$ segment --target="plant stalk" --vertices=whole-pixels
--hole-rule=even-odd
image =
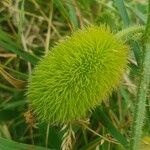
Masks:
[[[150,81],[150,0],[149,1],[149,6],[147,23],[144,35],[144,47],[143,52],[144,54],[141,72],[141,77],[139,83],[137,95],[137,106],[135,108],[135,113],[133,131],[133,139],[131,141],[131,145],[130,149],[133,150],[139,150],[140,148],[141,139],[142,135],[142,129],[144,124],[146,107],[146,102],[148,91],[148,89]]]
[[[145,28],[144,26],[141,26],[137,25],[139,26],[135,26],[129,27],[128,28],[121,30],[123,31],[120,31],[117,33],[116,34],[117,37],[123,39],[125,39],[130,36],[138,33],[144,32]]]

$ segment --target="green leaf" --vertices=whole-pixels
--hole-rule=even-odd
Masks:
[[[0,137],[0,149],[3,150],[53,150],[55,149],[51,149],[47,148],[47,149],[43,147],[33,145],[25,144],[20,143],[5,139]]]
[[[90,150],[94,148],[95,148],[96,144],[97,146],[99,142],[100,144],[101,138],[99,137],[91,141],[87,144],[78,150]]]
[[[33,55],[30,54],[22,50],[21,49],[11,38],[9,35],[4,32],[5,31],[0,30],[0,47],[2,47],[6,50],[14,53],[20,56],[27,61],[28,61],[35,65],[37,63],[38,59],[38,58]]]
[[[68,13],[63,4],[62,1],[58,0],[54,0],[54,4],[58,9],[63,16],[67,21],[69,21],[69,17]]]
[[[101,108],[97,108],[93,114],[93,119],[95,116],[95,119],[99,120],[104,127],[107,128],[107,129],[116,140],[119,140],[117,141],[125,147],[129,146],[128,145],[128,143],[124,136],[121,134],[120,133],[114,126],[110,120],[107,116],[107,115]]]
[[[16,92],[16,89],[5,85],[0,83],[0,89],[1,89],[11,92]]]
[[[128,13],[127,15],[127,11],[123,0],[114,0],[114,2],[117,8],[124,23],[125,27],[129,26],[130,23]]]
[[[59,10],[60,12],[72,27],[75,28],[79,27],[78,19],[76,15],[75,8],[74,8],[72,0],[67,0],[65,3],[65,4],[61,1],[59,0],[54,0],[55,7],[56,6]],[[66,9],[64,5],[67,4],[66,5],[67,9]]]
[[[142,12],[137,9],[134,8],[129,5],[126,4],[127,8],[139,18],[142,22],[142,23],[146,24],[147,16],[142,13]]]
[[[61,149],[62,136],[60,130],[52,126],[49,127],[48,140],[49,141],[51,142],[48,142],[48,147],[50,147],[56,149]],[[39,128],[40,140],[42,145],[46,143],[45,142],[47,139],[46,140],[47,125],[46,123],[40,123],[38,127]]]
[[[130,41],[131,45],[132,45],[132,49],[137,63],[139,67],[141,66],[142,62],[142,58],[143,56],[142,51],[138,42],[136,41]]]
[[[74,27],[74,28],[78,28],[79,27],[78,18],[77,19],[75,8],[74,8],[72,0],[67,0],[67,2],[66,2],[69,12],[69,17]]]

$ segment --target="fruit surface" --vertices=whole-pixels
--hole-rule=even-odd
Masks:
[[[40,120],[48,122],[52,124],[61,124],[74,121],[86,117],[86,115],[98,105],[101,104],[102,100],[111,93],[113,89],[117,87],[122,77],[124,70],[127,65],[128,50],[128,46],[124,44],[124,42],[119,39],[107,28],[103,26],[99,27],[91,26],[73,33],[70,37],[66,38],[64,41],[60,42],[49,51],[48,55],[43,58],[35,68],[33,74],[29,80],[28,97],[32,108],[35,113]]]

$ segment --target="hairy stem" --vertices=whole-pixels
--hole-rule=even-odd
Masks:
[[[133,27],[129,27],[120,31],[115,35],[119,38],[120,38],[124,39],[131,35],[135,35],[133,34],[144,32],[145,28],[144,26],[131,26]]]
[[[135,114],[133,130],[133,138],[131,142],[131,150],[139,150],[140,148],[141,138],[142,134],[142,130],[145,117],[145,112],[146,100],[147,96],[148,88],[150,81],[150,47],[150,13],[150,0],[149,1],[149,5],[148,18],[146,27],[144,37],[144,55],[142,67],[141,72],[141,76],[138,89],[137,98],[137,105],[135,109]]]

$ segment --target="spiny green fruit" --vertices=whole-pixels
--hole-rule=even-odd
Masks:
[[[76,32],[70,37],[66,38],[66,40],[57,44],[39,63],[36,67],[31,78],[29,82],[28,97],[32,108],[35,113],[40,120],[48,122],[52,124],[61,124],[71,122],[86,117],[86,114],[99,105],[104,98],[111,93],[111,92],[118,84],[122,76],[124,69],[127,64],[128,47],[119,39],[107,28],[103,26],[99,27],[95,26],[92,26]]]

